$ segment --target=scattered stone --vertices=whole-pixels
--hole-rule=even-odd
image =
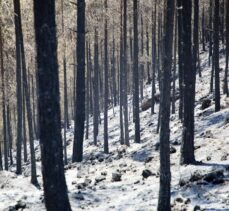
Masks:
[[[84,200],[84,197],[82,193],[80,192],[76,194],[75,197],[76,200],[82,200],[80,201]]]
[[[87,178],[84,180],[84,182],[87,186],[91,184],[92,182],[92,180]]]
[[[95,182],[98,183],[107,179],[106,178],[105,176],[99,176],[95,178]]]
[[[170,154],[172,154],[176,153],[176,149],[175,148],[171,146],[170,149]]]
[[[209,130],[205,132],[204,137],[207,138],[214,138],[213,133],[212,134],[211,130]]]
[[[204,176],[203,180],[209,182],[209,183],[212,182],[213,184],[218,182],[222,182],[223,181],[218,179],[222,179],[224,177],[223,170],[219,170],[219,171],[209,173]]]
[[[114,173],[112,173],[112,181],[115,182],[121,181],[121,179],[122,175],[120,173],[116,172]]]
[[[207,156],[206,160],[209,161],[211,160],[211,156]]]
[[[135,184],[139,184],[140,182],[140,180],[138,180],[133,183]]]
[[[72,181],[72,185],[74,185],[78,183],[76,181]]]
[[[99,188],[103,190],[107,189],[106,188],[106,186],[104,184],[99,187]]]
[[[175,139],[172,143],[172,145],[177,146],[181,145],[181,142],[176,139],[176,141]]]
[[[155,147],[155,151],[158,151],[160,148],[160,142],[158,142],[153,146]]]
[[[153,156],[149,156],[151,157],[148,157],[145,159],[145,163],[148,163],[152,161],[154,157]]]
[[[102,177],[103,176],[107,176],[107,172],[106,171],[102,171],[104,172],[101,172]]]
[[[148,178],[150,176],[156,175],[154,174],[150,171],[151,170],[146,169],[144,170],[143,170],[142,174],[143,178]]]
[[[188,182],[182,179],[180,179],[179,184],[181,187],[185,186]]]
[[[229,113],[225,118],[224,123],[225,125],[229,124]]]
[[[184,203],[186,204],[190,204],[191,203],[191,199],[189,198],[187,198]]]
[[[14,206],[10,206],[7,211],[15,211],[16,210]]]
[[[190,182],[194,182],[202,179],[204,177],[197,171],[195,171],[194,174],[192,174],[190,178]]]
[[[179,203],[183,203],[184,202],[183,198],[179,197],[174,200]]]
[[[228,154],[226,154],[221,157],[221,161],[226,161],[228,156]]]
[[[200,211],[201,209],[199,205],[196,205],[193,210],[194,211]]]
[[[209,99],[204,99],[201,106],[201,110],[204,110],[210,107],[211,105],[211,100]]]
[[[202,147],[200,146],[194,146],[194,150],[196,150]]]
[[[78,183],[77,186],[78,189],[84,189],[87,185],[84,183]]]
[[[103,157],[99,157],[98,160],[99,162],[103,162],[104,160],[104,158]]]
[[[126,163],[122,163],[118,165],[120,166],[118,167],[122,168],[127,167],[127,164]]]
[[[22,209],[22,210],[26,208],[26,203],[22,202],[23,201],[18,201],[16,205],[15,206],[15,210],[17,210]]]

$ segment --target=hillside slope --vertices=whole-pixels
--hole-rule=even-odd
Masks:
[[[90,126],[89,140],[85,140],[84,145],[85,153],[83,162],[79,164],[69,164],[66,168],[66,177],[72,209],[78,211],[83,210],[92,211],[118,210],[122,211],[145,210],[156,210],[158,196],[159,182],[159,150],[158,134],[156,134],[157,120],[157,114],[152,116],[149,110],[141,113],[141,136],[142,144],[137,144],[133,143],[134,135],[134,128],[132,123],[130,123],[130,136],[131,146],[128,148],[119,144],[119,108],[109,109],[109,138],[110,154],[106,155],[102,152],[103,148],[103,125],[100,126],[100,130],[99,143],[97,147],[93,146],[93,128],[91,119]],[[207,55],[201,54],[203,78],[197,77],[196,109],[195,150],[196,159],[202,162],[198,165],[182,166],[179,165],[182,126],[176,114],[171,116],[171,160],[172,182],[172,200],[173,210],[192,210],[200,206],[201,209],[210,210],[229,210],[229,122],[224,121],[229,118],[229,99],[222,95],[222,111],[215,113],[214,108],[213,96],[209,94],[210,70],[207,65]],[[29,162],[24,167],[24,174],[21,176],[16,176],[15,171],[15,166],[11,168],[11,172],[0,172],[0,210],[9,210],[9,206],[22,205],[26,205],[25,210],[36,211],[45,210],[43,200],[43,194],[42,189],[37,189],[30,184],[30,167]],[[69,162],[71,161],[73,132],[73,127],[68,132],[68,154]],[[41,172],[40,155],[38,141],[36,141],[38,177],[41,184]],[[211,106],[205,110],[201,110],[202,99],[207,97],[212,100]],[[150,96],[150,87],[145,87],[145,96]],[[221,59],[221,67],[224,68],[224,59]],[[122,181],[113,181],[114,179]],[[144,170],[144,178],[142,175]]]

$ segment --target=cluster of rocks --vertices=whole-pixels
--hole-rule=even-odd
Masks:
[[[26,203],[21,201],[17,201],[17,202],[14,206],[10,206],[7,210],[8,211],[23,211],[26,207]]]
[[[225,182],[224,170],[222,169],[220,170],[218,170],[210,172],[206,174],[202,174],[198,171],[194,172],[189,179],[182,179],[179,181],[179,185],[182,186],[187,186],[191,184],[189,183],[196,183],[198,185],[206,185],[210,183],[215,184],[221,184]]]

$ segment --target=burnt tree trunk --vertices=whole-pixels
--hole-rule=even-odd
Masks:
[[[38,90],[39,96],[38,100],[39,110],[38,108],[39,116],[40,138],[42,165],[42,170],[44,190],[45,206],[48,211],[71,211],[67,193],[67,188],[64,173],[63,154],[63,150],[61,132],[60,102],[57,52],[57,46],[55,12],[55,0],[46,0],[40,1],[34,0],[35,33],[37,56],[38,84]]]

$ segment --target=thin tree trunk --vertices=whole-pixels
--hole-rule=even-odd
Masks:
[[[133,68],[134,92],[134,97],[133,95],[134,101],[134,112],[133,110],[134,115],[135,133],[135,143],[140,143],[140,127],[139,108],[139,78],[138,61],[139,63],[138,56],[139,52],[138,47],[138,0],[133,0],[133,10],[134,18],[133,16],[134,34],[134,49]]]
[[[171,179],[170,162],[170,147],[169,143],[170,139],[170,104],[171,82],[171,78],[170,78],[172,66],[172,52],[173,36],[174,14],[174,9],[175,5],[174,0],[166,0],[166,6],[165,23],[164,42],[163,72],[162,76],[161,103],[160,105],[161,109],[161,118],[160,141],[160,186],[159,193],[158,206],[157,211],[171,211],[170,200]]]
[[[214,57],[215,81],[215,110],[216,112],[220,110],[220,86],[219,69],[219,0],[215,0],[214,11],[214,47]]]
[[[106,12],[105,17],[105,27],[104,25],[105,30],[104,32],[105,36],[104,47],[104,57],[105,55],[104,62],[104,151],[105,153],[109,153],[108,138],[108,93],[108,74],[109,76],[108,70],[109,72],[108,65],[108,28],[107,11],[108,6],[107,4],[107,0],[105,0],[104,5],[105,3],[105,8]]]
[[[77,77],[76,90],[75,121],[74,143],[73,148],[73,159],[72,157],[73,162],[81,162],[83,159],[83,147],[84,133],[85,111],[85,0],[78,0],[77,3]]]

